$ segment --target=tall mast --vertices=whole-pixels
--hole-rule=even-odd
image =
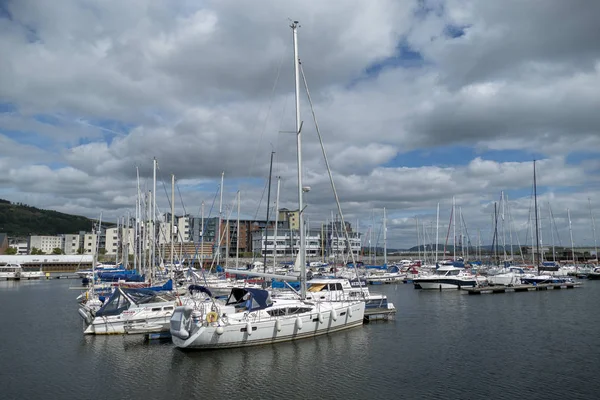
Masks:
[[[537,195],[537,191],[536,172],[535,163],[536,165],[536,160],[533,161],[534,177],[534,196],[535,218],[536,241],[536,251],[538,254],[537,262],[537,266],[538,276],[540,272],[540,256],[539,258],[540,247],[538,226],[538,216]]]
[[[221,228],[222,214],[223,192],[224,174],[224,170],[221,175],[220,193],[219,214],[217,232],[218,232],[216,240],[216,247],[217,251],[216,262],[218,266],[220,264],[221,248]]]
[[[438,260],[438,252],[439,232],[439,203],[438,201],[437,207],[436,226],[436,242],[435,253],[436,251],[435,258],[435,263],[437,266]]]
[[[171,192],[171,212],[170,235],[170,271],[171,277],[174,277],[174,241],[175,219],[174,201],[175,197],[175,176],[173,173],[171,176],[172,189]]]
[[[302,170],[302,151],[301,132],[300,109],[300,84],[299,61],[297,35],[297,29],[299,25],[298,21],[293,21],[291,25],[293,36],[294,58],[295,93],[296,119],[297,147],[298,184],[299,227],[299,235],[300,243],[299,258],[301,269],[301,298],[306,299],[306,265],[305,242],[305,237],[303,211],[303,193]]]
[[[201,206],[201,233],[200,231],[201,237],[201,248],[200,263],[200,268],[203,269],[204,265],[204,213],[205,203],[206,202],[202,201]]]
[[[509,234],[510,248],[511,262],[513,262],[514,256],[513,247],[512,226],[512,221],[511,214],[510,205],[508,202],[508,195],[506,195],[505,198],[507,205],[507,210],[509,221],[508,220],[509,226]]]
[[[383,211],[383,230],[384,250],[384,266],[388,267],[387,266],[387,235],[386,216],[386,210],[384,206]]]
[[[455,202],[455,198],[453,195],[453,206],[452,204],[453,210],[452,209],[453,219],[453,261],[456,261],[456,221],[455,214],[456,216],[455,209],[456,207]]]
[[[236,267],[234,268],[238,269],[239,259],[239,254],[240,232],[240,213],[241,197],[241,193],[238,189],[237,198],[237,224],[236,245]]]
[[[275,152],[271,152],[270,162],[269,175],[268,179],[267,202],[266,222],[265,223],[264,244],[263,267],[263,273],[266,273],[267,257],[268,230],[269,216],[270,207],[271,185],[272,176],[273,158]]]
[[[589,197],[588,200],[590,213],[590,217],[592,222],[593,234],[594,239],[595,253],[596,261],[598,261],[598,251],[596,233],[595,222],[594,217],[592,211],[591,204],[591,200]]]
[[[569,225],[569,228],[571,243],[572,256],[573,262],[576,267],[577,264],[575,259],[574,246],[573,237],[571,220],[570,211],[570,209],[567,209]]]
[[[417,237],[417,243],[418,259],[421,260],[420,245],[420,238],[419,221],[417,215],[415,218],[416,229]]]
[[[152,235],[151,237],[152,243],[151,266],[150,264],[151,270],[150,274],[151,276],[151,281],[154,281],[155,267],[156,259],[155,261],[156,249],[156,231],[157,233],[156,224],[156,176],[157,162],[155,157],[153,160],[153,181],[152,204]]]
[[[140,271],[138,264],[138,252],[141,247],[140,244],[140,219],[141,207],[139,177],[139,169],[136,165],[137,188],[136,207],[135,221],[134,236],[134,269],[138,274]]]
[[[553,223],[553,217],[551,207],[549,201],[548,203],[549,217],[549,221],[551,236],[552,250],[553,262],[556,263],[555,246],[554,236]]]
[[[275,213],[275,217],[274,238],[273,261],[273,273],[275,273],[275,269],[277,265],[276,261],[277,257],[277,250],[278,228],[279,205],[280,187],[280,178],[278,175],[277,180],[277,185]]]

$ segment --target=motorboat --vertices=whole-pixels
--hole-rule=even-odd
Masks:
[[[415,289],[433,290],[452,289],[459,289],[463,287],[474,287],[484,283],[484,278],[478,279],[478,277],[465,271],[465,269],[451,265],[441,265],[429,275],[425,275],[414,278],[413,282]]]

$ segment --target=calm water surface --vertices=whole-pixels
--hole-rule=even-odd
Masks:
[[[473,296],[458,292],[423,292],[406,285],[372,287],[373,291],[385,292],[398,309],[395,321],[376,323],[328,336],[262,347],[201,352],[181,352],[168,343],[144,343],[140,336],[89,337],[83,335],[75,298],[80,292],[68,289],[78,281],[52,280],[46,281],[0,282],[0,399],[266,399],[275,398],[298,399],[480,399],[484,398],[503,399],[600,399],[600,312],[600,282],[586,281],[583,289]]]

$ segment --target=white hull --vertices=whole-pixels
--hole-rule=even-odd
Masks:
[[[178,332],[171,329],[172,339],[175,346],[185,349],[210,349],[240,347],[268,344],[301,339],[335,332],[362,325],[364,316],[365,302],[341,302],[339,303],[324,303],[316,306],[314,312],[310,312],[294,315],[261,318],[259,313],[249,313],[247,320],[240,320],[229,323],[220,321],[209,323],[201,320],[192,324],[188,338],[182,338],[178,336]]]
[[[41,279],[45,277],[44,273],[41,271],[22,271],[21,274],[21,279],[26,280],[28,280]]]
[[[413,280],[414,284],[419,285],[421,289],[426,290],[452,289],[456,290],[460,287],[474,287],[476,282],[472,281],[457,281],[452,283],[446,282],[427,281],[419,280]]]
[[[137,334],[161,332],[167,332],[169,329],[169,323],[174,310],[177,304],[174,302],[149,303],[145,305],[135,306],[118,315],[104,316],[97,316],[93,317],[85,307],[81,307],[79,312],[87,325],[84,330],[84,334],[106,335],[113,334]]]
[[[0,274],[0,280],[20,280],[20,274],[14,273],[4,273]]]

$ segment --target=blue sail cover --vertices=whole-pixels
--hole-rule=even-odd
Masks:
[[[299,290],[300,288],[300,282],[296,281],[293,281],[287,282],[288,284],[287,286],[283,281],[273,280],[270,287],[279,289],[284,288],[288,288],[290,285],[294,290]]]
[[[169,291],[173,290],[173,282],[170,278],[165,284],[158,286],[148,287],[147,289],[155,291]]]
[[[154,291],[146,289],[133,289],[117,288],[106,302],[95,314],[97,316],[102,316],[119,315],[131,305],[130,298],[136,304],[142,304],[150,302],[156,297],[157,293]]]
[[[387,265],[365,265],[364,267],[367,269],[374,269],[383,270],[387,270]]]
[[[190,285],[188,288],[189,292],[193,294],[195,292],[201,293],[205,293],[210,297],[212,297],[212,294],[209,289],[204,286],[198,285]]]
[[[233,288],[225,305],[246,305],[247,311],[253,311],[263,309],[271,305],[272,302],[268,291],[262,289],[250,288]]]
[[[545,271],[558,271],[559,269],[559,265],[554,262],[550,262],[552,261],[548,262],[543,262],[539,269]]]

